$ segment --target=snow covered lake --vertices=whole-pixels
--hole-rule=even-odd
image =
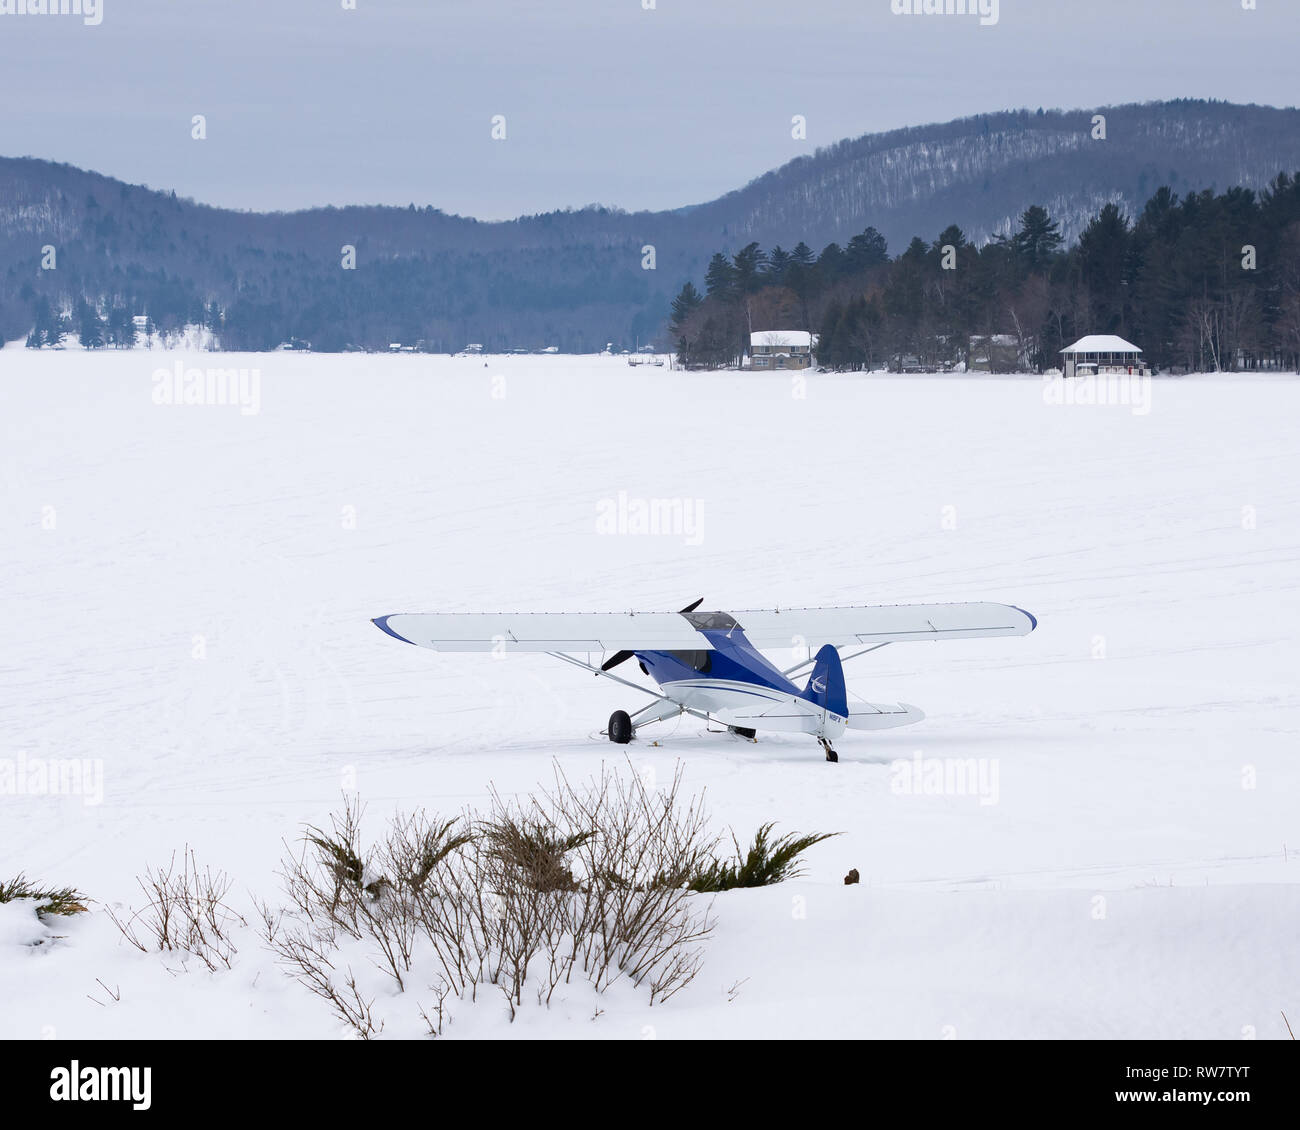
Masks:
[[[975,600],[1015,603],[1039,618],[1027,638],[894,646],[846,665],[851,697],[917,704],[928,717],[912,729],[844,735],[831,766],[810,737],[716,735],[692,718],[647,730],[625,751],[636,769],[667,781],[679,759],[721,829],[843,832],[809,851],[801,880],[717,897],[717,929],[698,980],[663,1007],[615,993],[596,1020],[588,997],[524,1011],[513,1027],[495,1001],[458,1011],[450,1035],[1044,1037],[1283,1037],[1300,1016],[1300,711],[1300,381],[1293,377],[1211,376],[1153,381],[1149,406],[1058,404],[1039,378],[684,373],[600,358],[35,353],[1,351],[0,875],[75,886],[97,902],[52,940],[19,905],[0,905],[0,1036],[338,1036],[327,1007],[278,972],[250,926],[231,972],[170,975],[161,959],[122,945],[102,906],[140,900],[134,877],[186,846],[236,879],[235,902],[274,894],[282,846],[356,790],[375,822],[413,805],[448,815],[549,781],[555,763],[577,780],[624,755],[597,734],[612,711],[649,700],[543,657],[448,656],[404,646],[375,629],[371,617],[402,611],[677,609],[702,596],[708,609]],[[241,403],[171,404],[154,372],[174,366],[250,370]],[[76,761],[86,770],[75,792],[43,796],[33,767]],[[422,1026],[402,1001],[382,1001],[391,1035],[417,1035]],[[653,499],[683,520],[642,533],[635,514]]]

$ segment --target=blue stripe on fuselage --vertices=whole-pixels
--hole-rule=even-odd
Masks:
[[[701,631],[713,648],[708,652],[709,666],[708,671],[700,671],[670,652],[652,651],[634,653],[659,685],[691,679],[711,678],[744,682],[798,696],[801,691],[765,658],[747,639],[739,627],[727,631]]]

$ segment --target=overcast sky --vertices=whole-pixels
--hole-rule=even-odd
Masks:
[[[491,219],[597,202],[634,209],[674,207],[708,200],[797,155],[845,137],[1007,108],[1072,108],[1177,97],[1207,97],[1280,106],[1296,105],[1300,0],[1258,0],[1258,10],[1242,10],[1243,0],[1000,0],[997,23],[983,27],[978,16],[894,15],[890,0],[356,0],[352,11],[340,0],[103,0],[102,23],[92,27],[76,16],[0,14],[1,154],[63,161],[214,204],[259,210],[350,203],[432,204],[447,211]],[[207,117],[207,141],[190,139],[195,114]],[[807,118],[807,140],[791,138],[793,115]],[[492,116],[505,116],[506,140],[492,140]]]

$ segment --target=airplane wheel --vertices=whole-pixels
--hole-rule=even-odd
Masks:
[[[826,752],[826,761],[834,763],[838,763],[838,754],[832,749],[828,748]]]
[[[733,733],[746,739],[751,740],[755,739],[756,735],[756,730],[752,728],[736,727],[730,727]]]
[[[619,744],[628,744],[632,739],[634,733],[630,717],[627,712],[619,710],[614,712],[610,717],[608,727],[608,734],[610,741]]]

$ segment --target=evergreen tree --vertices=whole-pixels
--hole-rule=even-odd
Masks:
[[[40,294],[35,303],[33,328],[27,339],[27,347],[38,349],[47,346],[55,346],[59,343],[60,335],[59,320],[55,314],[48,297]]]
[[[818,258],[816,264],[818,273],[825,283],[832,282],[845,272],[845,257],[843,249],[836,243],[832,242],[825,247]]]
[[[791,253],[791,257],[792,263],[805,268],[813,266],[816,262],[816,258],[815,254],[809,246],[801,240],[795,247]]]
[[[80,303],[78,309],[79,339],[82,346],[87,349],[101,348],[104,344],[104,324],[98,313],[92,305],[83,299]]]
[[[734,297],[736,286],[736,271],[725,255],[717,252],[711,259],[706,275],[706,292],[709,297],[727,301]]]
[[[1108,203],[1083,231],[1080,237],[1076,258],[1079,270],[1087,288],[1092,319],[1091,330],[1100,333],[1123,333],[1126,321],[1125,309],[1130,250],[1130,229],[1128,220],[1114,203]]]
[[[849,273],[858,274],[889,262],[887,243],[884,237],[873,227],[868,227],[864,232],[852,238],[845,249],[844,266]]]
[[[671,308],[670,327],[674,335],[679,335],[689,319],[700,307],[705,300],[689,280],[679,294],[673,301]]]
[[[120,305],[113,307],[108,316],[106,338],[107,342],[116,348],[131,348],[136,342],[136,330],[132,316],[128,308]]]
[[[1058,224],[1052,220],[1046,210],[1038,205],[1033,205],[1022,214],[1019,229],[1012,241],[1019,258],[1028,272],[1044,270],[1059,250],[1063,241]]]
[[[752,242],[734,256],[733,265],[737,289],[744,294],[755,293],[762,284],[762,275],[767,262],[767,257],[757,242]]]
[[[817,346],[817,359],[820,364],[828,368],[833,367],[835,351],[836,330],[844,309],[839,303],[832,301],[828,306],[823,316]]]
[[[778,245],[774,247],[768,258],[766,274],[766,281],[769,285],[778,286],[786,285],[788,275],[793,262],[792,256]]]

